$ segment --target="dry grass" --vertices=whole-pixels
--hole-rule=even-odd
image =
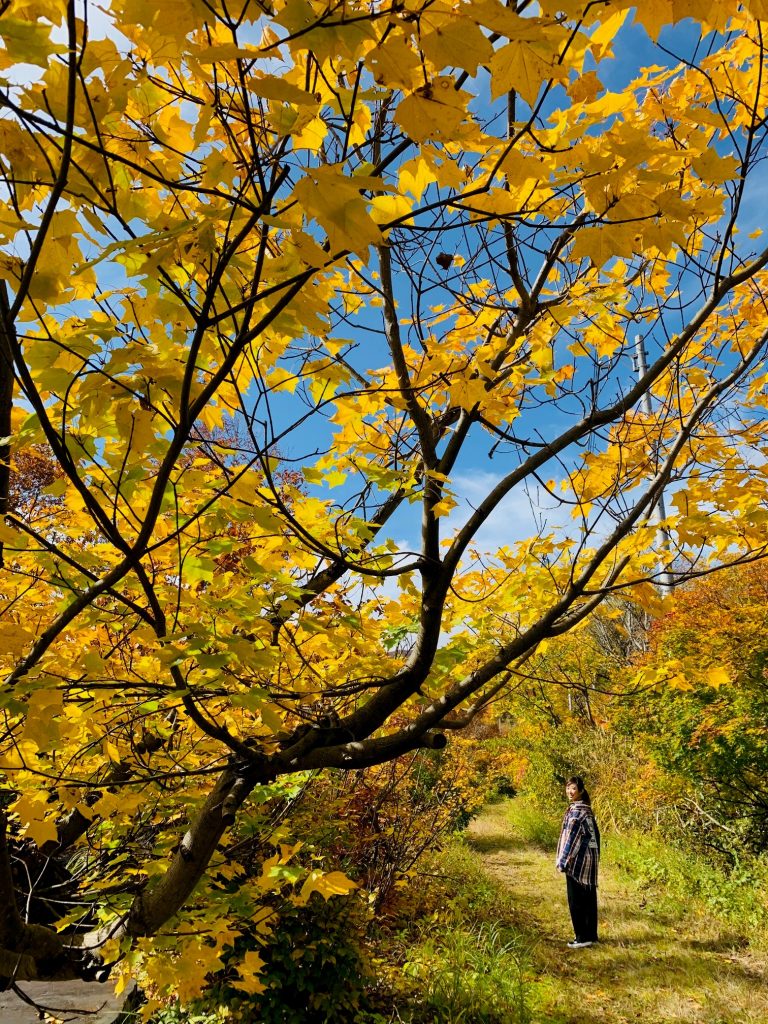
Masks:
[[[541,1024],[726,1024],[766,1024],[768,1020],[768,960],[764,954],[751,951],[743,938],[702,908],[690,903],[686,908],[662,896],[643,892],[610,858],[610,845],[601,865],[600,906],[602,944],[590,949],[570,951],[565,945],[571,935],[563,878],[554,870],[554,855],[529,843],[515,826],[515,801],[489,806],[470,828],[470,841],[490,876],[510,889],[516,909],[515,923],[532,947],[533,989],[538,1008],[534,1019]]]

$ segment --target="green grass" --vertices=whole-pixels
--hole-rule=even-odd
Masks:
[[[519,937],[494,922],[471,926],[454,920],[442,931],[425,935],[409,949],[410,959],[403,964],[404,974],[419,983],[424,1007],[428,1019],[449,1024],[527,1024],[531,1020],[527,1004],[523,956]]]
[[[470,829],[471,840],[486,873],[504,888],[512,913],[505,916],[528,951],[527,996],[534,1024],[761,1024],[768,1022],[768,961],[764,953],[766,890],[754,876],[728,879],[701,859],[691,858],[648,835],[605,836],[600,882],[601,944],[589,950],[570,951],[565,945],[571,934],[563,880],[554,870],[554,854],[560,822],[547,819],[520,798],[487,808]]]
[[[607,848],[612,863],[652,899],[662,898],[666,904],[687,904],[692,900],[713,912],[724,923],[728,923],[741,932],[744,941],[757,948],[768,948],[768,863],[754,859],[727,872],[711,864],[706,859],[665,844],[652,834],[648,835],[632,832],[608,837]]]
[[[508,889],[487,873],[482,855],[469,847],[463,839],[455,839],[425,866],[425,873],[409,895],[412,899],[410,923],[400,931],[395,942],[386,942],[385,957],[396,962],[398,970],[390,973],[394,1010],[385,1020],[430,1024],[533,1024],[528,1001],[528,952],[523,938],[513,924],[514,910]]]

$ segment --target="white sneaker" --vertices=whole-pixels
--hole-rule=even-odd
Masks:
[[[573,940],[567,943],[567,947],[570,948],[575,949],[591,947],[594,943],[591,941],[581,941]]]

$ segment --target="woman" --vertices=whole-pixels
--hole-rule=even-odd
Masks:
[[[600,834],[591,805],[590,798],[581,777],[575,776],[568,779],[565,786],[566,795],[570,803],[564,817],[557,850],[556,864],[557,870],[566,874],[568,903],[575,935],[575,939],[567,944],[569,948],[583,948],[591,946],[598,941],[597,926],[597,879],[600,850]]]

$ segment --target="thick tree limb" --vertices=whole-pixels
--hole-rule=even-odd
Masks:
[[[13,351],[15,346],[12,339],[13,323],[9,314],[9,304],[6,281],[0,281],[0,526],[4,525],[4,518],[9,509],[11,445],[10,440],[12,428],[12,413],[14,382],[14,370]],[[0,537],[0,568],[4,567],[3,542]]]

